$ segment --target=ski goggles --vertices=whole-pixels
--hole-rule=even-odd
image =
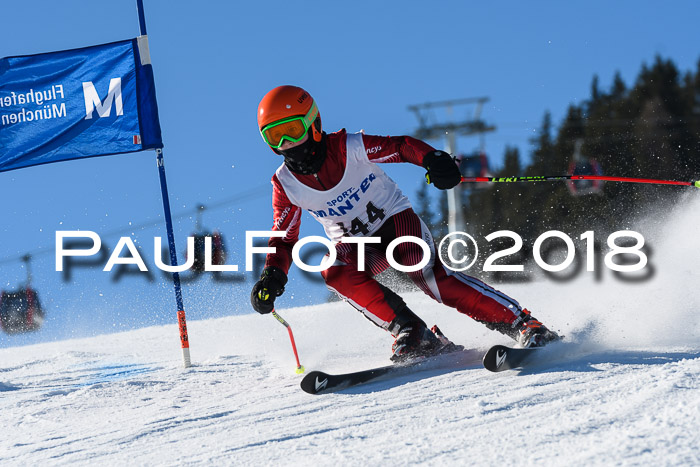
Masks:
[[[267,125],[260,130],[262,136],[265,142],[274,149],[279,149],[285,140],[295,143],[302,140],[318,115],[318,109],[314,101],[309,111],[305,116],[296,116],[283,119]]]

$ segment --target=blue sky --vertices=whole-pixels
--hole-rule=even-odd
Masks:
[[[180,2],[144,0],[165,146],[165,159],[180,256],[183,260],[184,238],[194,230],[194,208],[200,203],[211,206],[204,216],[205,227],[220,229],[225,235],[231,261],[243,269],[244,231],[268,229],[271,224],[269,179],[281,160],[264,145],[256,128],[257,103],[268,90],[283,83],[305,87],[317,101],[326,131],[341,129],[386,135],[412,134],[418,123],[407,105],[474,96],[490,96],[481,117],[499,128],[484,139],[492,164],[499,165],[506,145],[517,146],[526,158],[545,111],[549,110],[558,124],[569,105],[587,99],[594,74],[599,76],[601,88],[608,89],[616,71],[631,85],[643,62],[652,63],[656,54],[673,60],[682,71],[695,71],[700,54],[699,5],[692,1],[660,2],[627,1],[547,2],[390,1],[322,2]],[[164,234],[161,199],[154,153],[142,153],[74,161],[0,173],[0,288],[13,289],[24,280],[25,271],[17,258],[27,252],[37,252],[33,262],[34,280],[50,316],[45,328],[39,335],[9,338],[0,334],[3,346],[176,321],[172,284],[153,268],[152,237]],[[135,0],[50,2],[26,0],[4,3],[0,57],[69,49],[138,36]],[[99,268],[76,270],[72,282],[65,283],[54,269],[53,247],[56,230],[96,230],[111,249],[121,235],[129,235],[144,248],[144,258],[154,271],[154,283],[133,275],[117,281]],[[249,272],[238,282],[222,286],[203,279],[184,286],[185,306],[190,320],[250,312],[247,298],[254,279]],[[307,283],[293,273],[281,307],[323,302],[328,296],[324,286]],[[390,166],[387,171],[411,198],[423,182],[423,170],[413,166]],[[302,235],[322,233],[310,217],[304,217]],[[457,142],[461,152],[476,149],[480,140],[463,138]],[[435,147],[443,147],[444,141],[430,141]]]

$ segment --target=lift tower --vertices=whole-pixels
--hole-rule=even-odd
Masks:
[[[426,103],[408,106],[408,110],[414,112],[419,122],[419,126],[412,136],[422,140],[437,140],[445,138],[445,151],[454,156],[457,156],[457,136],[469,136],[482,135],[488,132],[495,131],[495,125],[490,125],[481,119],[481,113],[484,103],[489,101],[489,97],[476,97]],[[447,196],[448,200],[448,230],[453,232],[464,228],[465,224],[462,206],[462,185],[458,184],[455,188],[448,190]],[[472,116],[460,121],[455,121],[453,117],[456,107],[465,108],[475,107]],[[439,121],[436,114],[437,110],[443,110],[449,120],[443,122]]]

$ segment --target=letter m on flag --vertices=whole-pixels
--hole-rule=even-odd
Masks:
[[[92,119],[96,108],[99,116],[100,117],[110,117],[113,102],[116,109],[116,116],[123,116],[123,108],[121,86],[121,78],[111,78],[108,93],[104,101],[101,101],[95,87],[92,82],[82,82],[86,113],[85,119]]]

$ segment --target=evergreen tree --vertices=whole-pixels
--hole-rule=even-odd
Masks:
[[[519,176],[521,173],[521,167],[520,156],[519,151],[517,147],[506,146],[504,157],[504,166],[502,170],[498,175],[504,177],[511,176]]]
[[[621,76],[619,71],[617,71],[614,76],[612,88],[610,96],[612,100],[620,100],[624,98],[627,91],[626,86]]]
[[[544,114],[539,132],[532,140],[531,161],[525,166],[516,147],[505,150],[503,168],[493,174],[498,177],[567,174],[577,140],[582,140],[581,152],[583,156],[595,158],[601,165],[605,174],[632,177],[690,180],[700,179],[700,59],[695,70],[682,75],[672,61],[656,57],[652,66],[642,65],[633,87],[628,87],[617,71],[608,91],[602,88],[596,75],[592,80],[589,99],[582,106],[570,106],[560,127],[555,133],[550,112]],[[533,243],[536,237],[549,229],[565,230],[574,240],[585,230],[595,230],[598,239],[605,238],[611,232],[633,227],[633,220],[659,205],[670,206],[684,190],[671,187],[625,183],[606,183],[601,195],[572,196],[563,183],[496,183],[483,190],[471,190],[466,198],[465,213],[468,232],[482,237],[497,230],[508,229],[520,234],[526,245]],[[443,191],[440,205],[444,207],[443,218],[434,222],[446,233],[446,196]]]

